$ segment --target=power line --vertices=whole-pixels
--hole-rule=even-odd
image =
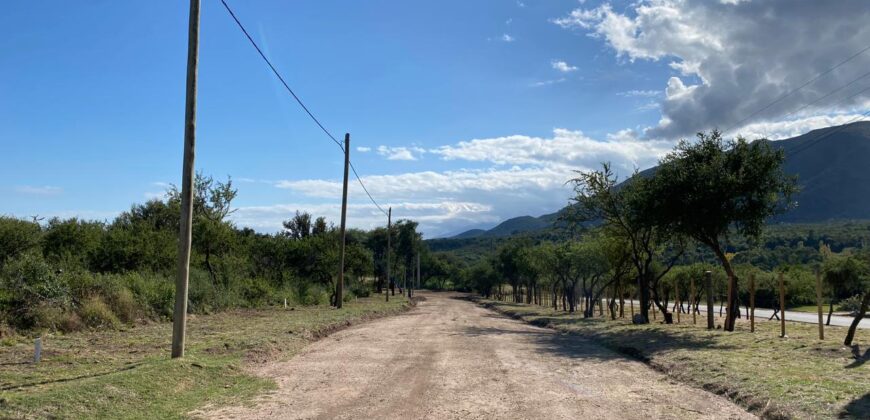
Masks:
[[[867,72],[844,85],[816,99],[789,113],[782,117],[784,119],[793,116],[804,109],[817,103],[822,100],[823,100],[840,91],[860,80],[868,76],[870,76],[870,72]],[[870,89],[869,87],[859,91],[859,92],[837,102],[844,102]]]
[[[345,151],[343,146],[324,126],[313,114],[296,94],[284,79],[275,67],[262,51],[236,16],[225,0],[220,0],[227,11],[255,49],[287,90],[308,115],[329,138],[341,149],[343,153],[349,153],[349,151]],[[377,202],[370,193],[363,182],[352,162],[349,162],[352,171],[363,190],[374,205],[386,216],[387,213]]]
[[[355,176],[359,183],[374,205],[383,213],[387,216],[387,213],[374,199],[365,186],[355,168],[352,162],[350,162],[350,166]]]
[[[807,150],[824,139],[833,135],[841,131],[851,124],[858,121],[870,116],[870,111],[866,111],[836,128],[830,131],[824,133],[820,133],[820,135],[814,139],[809,141],[802,146],[791,152],[789,156],[793,157]]]
[[[221,0],[221,2],[227,11],[256,50],[285,88],[308,115],[333,142],[344,152],[344,149],[342,145],[321,123],[306,106],[290,87],[281,75],[270,61],[265,55],[257,44],[228,5],[225,0]]]
[[[721,132],[725,133],[739,126],[746,121],[756,115],[766,110],[807,86],[852,60],[870,49],[870,46],[868,46],[823,72],[818,74],[800,86],[789,91],[782,95],[772,102],[754,112]]]

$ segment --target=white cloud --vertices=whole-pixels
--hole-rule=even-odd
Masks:
[[[586,136],[581,132],[564,129],[554,129],[552,138],[545,138],[517,135],[485,139],[475,139],[441,147],[430,152],[439,155],[448,160],[486,161],[500,165],[531,165],[558,164],[586,168],[597,166],[601,162],[610,161],[627,169],[652,166],[662,156],[672,148],[673,143],[668,141],[647,141],[625,136],[611,137],[606,141],[595,140]]]
[[[551,65],[554,69],[564,73],[574,72],[579,69],[575,66],[570,66],[567,62],[559,60],[551,60]]]
[[[572,193],[567,181],[575,176],[575,171],[600,167],[601,162],[612,162],[620,177],[627,177],[637,168],[643,169],[655,164],[658,158],[671,149],[671,142],[639,140],[635,130],[623,130],[610,135],[604,140],[591,139],[578,130],[554,129],[552,137],[544,138],[520,135],[470,140],[427,150],[444,160],[483,163],[485,168],[436,171],[432,170],[384,175],[365,175],[363,181],[370,192],[380,203],[398,203],[405,209],[393,214],[408,212],[421,222],[421,229],[429,235],[436,235],[483,223],[490,223],[525,214],[538,215],[554,211],[566,205]],[[275,187],[290,190],[310,200],[340,202],[342,185],[339,179],[302,179],[279,181]],[[356,182],[349,185],[349,199],[361,213],[350,219],[353,227],[366,220],[381,220],[362,189]],[[283,218],[296,209],[288,207],[281,209]],[[332,204],[326,207],[334,214],[338,205]],[[271,226],[277,230],[280,220],[274,219]],[[413,209],[429,209],[422,213],[413,213]],[[263,215],[249,217],[256,223]]]
[[[618,92],[616,95],[626,97],[654,97],[659,96],[663,93],[659,90],[630,90],[628,91]]]
[[[776,121],[865,73],[870,63],[869,51],[759,113],[762,108],[866,47],[866,40],[870,38],[870,9],[863,0],[828,2],[773,0],[764,2],[731,0],[641,0],[617,11],[607,3],[595,8],[578,8],[553,22],[565,28],[580,30],[610,46],[617,56],[631,62],[636,60],[665,61],[681,74],[662,81],[666,86],[666,96],[660,102],[662,115],[661,122],[646,133],[650,138],[677,138],[715,127],[726,128],[737,125]],[[805,114],[826,115],[850,110],[864,102],[870,94],[847,97],[862,87],[856,86],[810,106]]]
[[[358,146],[356,149],[358,152],[365,153],[370,152],[372,149],[369,147]]]
[[[17,186],[13,189],[18,193],[27,195],[36,196],[55,196],[60,194],[64,191],[62,188],[54,186],[37,186],[24,185],[20,186]]]
[[[499,220],[496,216],[486,214],[493,209],[488,205],[472,202],[433,201],[429,202],[391,202],[383,204],[393,209],[394,221],[401,219],[410,219],[420,222],[425,228],[425,232],[428,237],[436,236],[449,232],[449,228],[445,230],[444,225],[461,226],[465,224],[484,222],[495,222]],[[337,222],[340,217],[340,207],[337,203],[327,204],[297,203],[293,204],[281,204],[262,206],[242,206],[231,217],[234,223],[263,231],[273,232],[281,230],[282,221],[289,219],[297,211],[306,211],[317,217],[323,216],[330,222]],[[365,204],[349,204],[347,217],[350,225],[357,228],[370,229],[386,225],[386,217],[373,203]]]
[[[547,86],[559,83],[565,82],[567,79],[563,78],[558,78],[560,79],[553,79],[534,82],[530,84],[530,87],[540,87]]]
[[[390,147],[382,145],[378,147],[377,151],[379,155],[384,156],[389,160],[402,160],[411,161],[418,160],[419,156],[425,153],[427,150],[417,147]]]
[[[747,125],[741,128],[740,134],[748,139],[766,138],[772,140],[777,140],[789,138],[804,134],[815,129],[845,124],[855,121],[865,116],[863,114],[849,113],[832,115],[819,115],[789,120],[785,120],[773,122],[760,122]]]
[[[512,42],[516,39],[515,38],[508,34],[503,34],[500,38],[502,41],[507,42]]]

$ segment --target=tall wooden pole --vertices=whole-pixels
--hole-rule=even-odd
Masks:
[[[712,272],[707,270],[705,273],[705,281],[707,308],[707,329],[711,330],[714,329],[714,310],[713,295]]]
[[[391,206],[388,210],[387,240],[386,265],[386,282],[387,282],[385,290],[386,302],[389,302],[389,298],[392,284],[391,279],[391,213]]]
[[[171,358],[179,358],[184,356],[189,272],[192,232],[192,197],[195,179],[194,172],[195,150],[195,128],[196,106],[199,28],[200,12],[200,0],[191,0],[189,15],[188,52],[186,83],[186,95],[184,137],[181,206],[176,287],[173,322],[173,329]]]
[[[781,337],[786,337],[785,320],[785,296],[784,275],[781,271],[779,274],[779,291],[781,331]]]
[[[755,331],[755,320],[754,316],[755,306],[755,290],[756,286],[755,281],[755,273],[751,273],[749,279],[750,285],[749,283],[750,289],[750,314],[749,312],[750,320],[750,331],[753,332]]]
[[[821,272],[817,267],[816,272],[816,284],[817,306],[818,314],[819,336],[819,340],[824,340],[824,326],[823,319],[822,296],[822,289]]]
[[[336,297],[335,308],[342,308],[343,300],[344,277],[345,255],[345,245],[347,198],[349,171],[350,135],[348,132],[345,136],[344,147],[345,156],[344,163],[343,192],[341,213],[340,230],[340,265],[337,285],[336,286]]]

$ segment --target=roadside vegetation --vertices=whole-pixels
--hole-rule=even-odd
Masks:
[[[307,344],[335,329],[374,317],[396,314],[408,307],[408,300],[399,295],[387,302],[377,297],[355,299],[337,310],[325,305],[264,309],[234,309],[211,315],[194,316],[189,319],[187,356],[182,359],[169,359],[171,323],[124,326],[117,330],[86,331],[68,334],[48,334],[42,337],[44,349],[42,362],[33,365],[33,340],[20,336],[3,339],[0,350],[0,418],[142,418],[145,413],[151,418],[179,418],[206,406],[243,403],[252,397],[275,387],[273,381],[250,374],[250,368],[260,363],[290,358]]]
[[[598,343],[623,354],[643,361],[673,378],[730,398],[749,410],[765,418],[850,418],[861,419],[870,417],[870,364],[866,354],[855,354],[855,348],[845,347],[834,340],[819,340],[817,327],[811,324],[787,323],[788,339],[779,338],[779,322],[758,322],[754,333],[749,332],[749,321],[737,320],[734,334],[718,330],[707,330],[700,316],[696,326],[690,316],[683,316],[679,324],[654,323],[646,325],[634,325],[627,319],[610,320],[608,315],[585,318],[579,313],[569,313],[541,306],[492,300],[480,300],[485,306],[530,323],[592,338]],[[839,336],[846,334],[845,327],[829,327],[829,333]],[[715,323],[720,326],[725,322],[725,317],[717,317]],[[606,377],[600,384],[606,389]]]
[[[169,320],[172,316],[179,224],[179,192],[173,187],[168,189],[165,197],[134,205],[111,222],[90,221],[75,219],[25,220],[0,216],[0,340],[15,334],[38,335],[45,332],[71,332],[86,329],[120,329],[142,322]],[[264,308],[277,305],[315,305],[334,302],[339,253],[339,233],[327,220],[304,213],[289,215],[282,232],[266,234],[235,226],[231,220],[232,204],[237,194],[230,178],[225,183],[199,174],[195,183],[193,241],[190,281],[189,311],[198,315],[238,308]],[[393,225],[392,284],[386,280],[387,231],[385,227],[367,231],[350,229],[347,234],[345,301],[365,297],[389,287],[395,293],[395,282],[413,276],[413,261],[417,254],[424,251],[415,221],[401,220]]]

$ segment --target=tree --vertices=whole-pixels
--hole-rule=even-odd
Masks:
[[[697,133],[698,141],[694,143],[683,140],[661,162],[650,182],[651,193],[646,197],[650,202],[658,228],[691,238],[708,247],[719,261],[730,279],[727,316],[724,329],[732,332],[738,312],[738,279],[726,254],[729,232],[734,231],[745,237],[757,239],[767,219],[788,210],[792,194],[796,191],[796,179],[783,173],[784,151],[772,149],[767,141],[748,142],[742,138],[731,141],[724,140],[718,130],[708,133]]]
[[[329,228],[324,217],[321,216],[316,219],[312,229],[312,235],[320,235],[328,232]]]
[[[297,210],[294,217],[281,223],[286,231],[286,235],[293,239],[303,239],[311,235],[312,224],[311,221],[311,214],[305,212],[301,213]]]
[[[683,253],[685,247],[681,238],[675,237],[669,229],[665,229],[656,224],[654,200],[652,195],[651,180],[637,173],[620,185],[609,164],[605,163],[601,170],[578,171],[579,176],[571,181],[574,185],[575,196],[566,219],[575,225],[603,222],[603,229],[611,236],[621,238],[629,247],[631,260],[636,273],[639,293],[641,322],[648,324],[650,301],[654,302],[663,313],[667,323],[671,322],[670,314],[665,306],[661,304],[657,291],[659,282]],[[670,255],[662,268],[655,267],[659,258],[666,253]]]
[[[31,249],[36,248],[39,244],[42,234],[40,224],[5,216],[0,216],[0,267],[2,267],[6,261],[15,258]]]

